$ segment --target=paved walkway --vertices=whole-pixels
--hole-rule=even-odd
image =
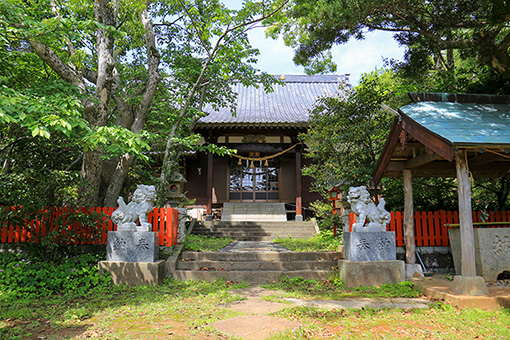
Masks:
[[[252,252],[256,253],[267,252],[289,252],[291,251],[278,244],[268,241],[234,241],[227,246],[219,250],[221,252]]]
[[[261,287],[249,287],[249,288],[234,290],[230,293],[240,295],[246,299],[226,305],[226,307],[244,314],[240,316],[229,319],[218,321],[210,325],[225,335],[239,337],[242,339],[255,340],[265,339],[275,333],[301,328],[301,323],[278,317],[267,315],[287,308],[298,306],[305,306],[326,309],[351,309],[372,308],[376,309],[389,308],[400,308],[404,309],[419,308],[428,308],[431,301],[427,299],[419,298],[382,298],[378,299],[360,298],[349,298],[341,300],[306,300],[291,298],[282,299],[283,302],[273,302],[264,300],[263,297],[274,294],[273,290],[265,289]]]

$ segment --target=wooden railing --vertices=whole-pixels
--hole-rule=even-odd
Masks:
[[[416,246],[449,246],[448,229],[448,224],[459,224],[459,216],[457,211],[437,211],[433,212],[414,212],[414,233]],[[391,221],[386,230],[395,232],[396,243],[397,247],[404,246],[404,214],[400,212],[391,212]],[[510,212],[501,211],[489,212],[487,217],[483,218],[483,213],[479,212],[473,211],[473,223],[486,222],[508,222],[510,217]],[[352,231],[352,226],[356,221],[356,216],[352,211],[349,215],[349,230]],[[483,227],[494,228],[509,227],[510,225],[489,225]]]
[[[178,222],[178,210],[171,208],[155,208],[152,212],[148,214],[148,222],[152,224],[152,231],[158,233],[160,246],[171,246],[177,244]],[[18,226],[0,226],[0,237],[1,243],[18,243],[37,242],[37,239],[31,234],[35,233],[41,236],[45,235],[53,229],[53,225],[46,225],[38,221],[31,221],[26,223],[28,227]],[[110,218],[115,208],[111,207],[94,207],[87,209],[83,209],[86,211],[103,213],[104,217],[100,227],[100,237],[94,238],[88,238],[88,240],[80,242],[73,242],[76,244],[106,244],[107,240],[108,231],[115,231],[116,227],[113,223]],[[50,208],[52,218],[51,220],[65,212],[67,208]],[[66,225],[66,228],[74,228],[79,230],[83,233],[86,233],[86,229],[78,225]],[[81,239],[87,239],[86,237]]]

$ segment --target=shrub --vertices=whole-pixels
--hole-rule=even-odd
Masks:
[[[60,209],[50,208],[43,208],[35,206],[15,207],[0,207],[0,229],[15,226],[21,227],[23,231],[27,236],[27,246],[33,255],[46,262],[51,262],[56,260],[61,253],[74,244],[90,244],[97,240],[101,235],[101,228],[104,218],[104,214],[89,211],[85,209],[69,207]]]
[[[62,259],[59,263],[50,263],[38,261],[19,254],[13,255],[2,255],[4,265],[0,269],[0,298],[6,299],[31,298],[41,297],[53,294],[75,295],[78,296],[86,295],[92,290],[110,285],[112,278],[108,275],[99,276],[97,265],[102,258],[102,256],[95,254],[86,254],[76,257]]]

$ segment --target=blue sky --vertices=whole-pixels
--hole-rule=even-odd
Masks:
[[[362,73],[370,72],[383,66],[383,58],[402,60],[404,53],[404,49],[400,47],[392,38],[392,34],[388,32],[377,31],[367,34],[366,39],[360,41],[352,40],[345,44],[333,47],[332,52],[333,58],[337,65],[337,74],[350,74],[350,81],[353,86],[358,84]],[[294,53],[292,48],[285,46],[283,39],[273,40],[265,37],[264,28],[260,27],[249,31],[249,38],[252,46],[259,49],[261,54],[258,57],[258,68],[271,74],[277,75],[286,74],[305,74],[302,67],[295,66],[292,60]],[[229,8],[238,9],[241,5],[242,1],[236,0],[222,0]]]

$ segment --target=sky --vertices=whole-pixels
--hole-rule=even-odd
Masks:
[[[359,83],[361,74],[373,71],[377,68],[382,68],[384,63],[382,58],[401,60],[403,59],[404,51],[392,38],[392,34],[388,32],[376,31],[367,34],[366,39],[359,41],[353,39],[347,43],[342,45],[334,46],[332,50],[333,59],[337,65],[337,74],[350,74],[350,83],[355,86]],[[259,49],[260,53],[257,65],[259,69],[273,75],[290,74],[305,74],[303,67],[294,65],[293,60],[294,53],[292,48],[285,46],[282,38],[275,40],[265,37],[264,27],[259,27],[253,29],[248,32],[250,42],[252,46]],[[239,9],[244,1],[237,0],[223,0],[227,7],[233,9]]]
[[[373,71],[377,68],[382,68],[384,64],[383,59],[393,59],[402,60],[405,51],[393,40],[392,36],[389,32],[378,31],[368,33],[364,40],[358,41],[353,39],[346,44],[334,46],[332,50],[333,59],[337,65],[337,74],[350,74],[350,83],[355,86],[359,83],[361,74]],[[303,67],[294,65],[293,60],[294,52],[292,48],[285,46],[283,39],[274,40],[269,38],[265,38],[264,28],[260,27],[249,31],[249,39],[252,46],[260,50],[257,66],[260,70],[276,75],[287,74],[305,74]]]

